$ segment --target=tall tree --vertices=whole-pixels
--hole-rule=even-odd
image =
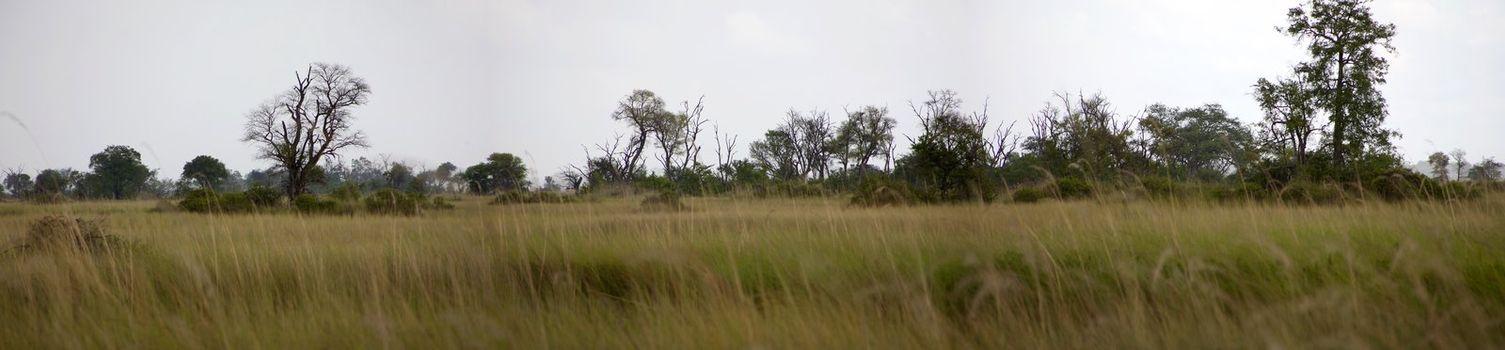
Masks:
[[[865,168],[875,158],[887,156],[885,152],[893,141],[892,131],[898,123],[888,115],[888,109],[869,105],[856,110],[847,112],[847,118],[837,130],[836,135],[832,142],[833,148],[844,170],[854,166],[859,169]]]
[[[31,192],[34,185],[31,176],[22,172],[18,169],[16,170],[8,170],[3,181],[3,188],[13,197],[23,199],[28,197]]]
[[[621,100],[612,115],[613,120],[626,122],[632,130],[628,136],[626,145],[619,148],[617,144],[597,146],[609,157],[614,159],[612,169],[603,169],[612,173],[607,180],[616,179],[630,181],[635,175],[642,162],[642,155],[649,141],[662,126],[666,124],[663,120],[672,116],[665,109],[665,102],[650,90],[636,90]],[[666,159],[665,164],[669,163]]]
[[[339,158],[339,152],[349,148],[369,146],[362,132],[353,129],[353,107],[365,104],[371,90],[365,80],[354,75],[348,67],[333,64],[315,63],[302,73],[295,73],[295,83],[288,91],[252,111],[245,126],[245,134],[242,140],[257,145],[259,158],[275,161],[277,167],[286,172],[285,194],[292,198],[306,192],[316,168],[324,158]]]
[[[1452,158],[1452,163],[1456,170],[1452,173],[1460,180],[1464,179],[1466,175],[1464,169],[1470,165],[1466,159],[1467,153],[1461,149],[1456,149],[1449,153]]]
[[[1450,158],[1442,152],[1436,152],[1428,157],[1428,164],[1432,166],[1435,178],[1440,181],[1447,181],[1449,178],[1449,168]]]
[[[195,185],[204,188],[212,189],[218,191],[224,190],[224,184],[230,173],[222,162],[210,156],[205,155],[201,155],[196,157],[184,165],[181,175],[181,179],[189,181]]]
[[[1387,114],[1387,103],[1377,87],[1385,83],[1389,65],[1381,53],[1394,53],[1391,39],[1395,34],[1395,25],[1375,21],[1368,6],[1369,0],[1311,0],[1303,6],[1290,9],[1288,13],[1288,25],[1282,31],[1298,40],[1306,42],[1311,61],[1300,63],[1295,68],[1295,74],[1305,81],[1313,84],[1312,96],[1328,115],[1331,126],[1326,139],[1334,160],[1339,165],[1345,165],[1351,156],[1359,156],[1369,151],[1390,149],[1390,137],[1397,134],[1382,127]]]
[[[68,170],[46,169],[38,174],[34,184],[35,188],[34,193],[47,196],[55,196],[63,194],[68,187],[71,180],[69,174],[73,172]]]
[[[141,190],[153,173],[141,161],[141,154],[129,146],[109,146],[103,151],[90,157],[91,174],[87,177],[89,182],[99,195],[106,195],[115,200],[132,198]]]
[[[765,132],[763,140],[754,141],[749,146],[750,156],[756,167],[766,172],[768,177],[785,180],[799,179],[802,175],[801,166],[801,156],[797,148],[795,140],[784,127]]]
[[[1264,120],[1260,125],[1261,131],[1260,139],[1265,149],[1274,154],[1288,155],[1298,164],[1304,165],[1307,161],[1311,137],[1321,129],[1316,120],[1318,107],[1313,97],[1313,88],[1300,79],[1284,79],[1274,83],[1262,78],[1255,85],[1255,94],[1256,100],[1265,113]]]

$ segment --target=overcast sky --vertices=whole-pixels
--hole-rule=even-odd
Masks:
[[[626,128],[608,118],[618,100],[634,89],[651,89],[672,103],[705,95],[705,114],[725,131],[740,134],[742,147],[781,120],[786,109],[824,109],[839,117],[842,108],[871,104],[891,107],[903,133],[914,134],[915,123],[905,104],[932,89],[957,89],[971,110],[989,99],[994,120],[1023,120],[1057,91],[1102,92],[1122,113],[1132,114],[1157,101],[1182,107],[1216,102],[1247,123],[1262,116],[1249,93],[1255,79],[1287,74],[1291,65],[1303,59],[1300,45],[1275,30],[1296,1],[1227,0],[910,1],[906,0],[640,1],[279,1],[152,1],[0,0],[0,111],[9,112],[30,128],[30,135],[15,122],[0,115],[0,168],[87,167],[87,157],[114,143],[138,148],[148,166],[175,177],[184,162],[200,154],[215,156],[241,172],[271,165],[254,157],[252,146],[238,142],[246,111],[290,87],[294,73],[313,61],[346,64],[374,87],[369,104],[356,110],[356,126],[368,133],[373,147],[349,155],[391,157],[429,167],[451,160],[463,168],[496,151],[522,155],[540,178],[583,158],[582,146],[605,140]],[[1397,143],[1411,162],[1435,150],[1465,149],[1475,158],[1505,154],[1505,0],[1384,0],[1373,3],[1376,18],[1398,25],[1389,84],[1382,88],[1391,105],[1388,126],[1405,134]]]

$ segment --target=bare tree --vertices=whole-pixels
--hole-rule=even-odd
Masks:
[[[703,115],[703,104],[704,96],[701,96],[692,107],[687,100],[682,103],[683,111],[680,118],[674,118],[679,121],[677,134],[680,138],[679,145],[681,149],[680,153],[683,157],[678,168],[683,169],[699,163],[699,154],[702,149],[697,140],[703,130],[703,126],[709,121]]]
[[[1465,178],[1465,174],[1464,169],[1470,165],[1466,158],[1467,153],[1461,149],[1456,149],[1448,154],[1453,158],[1453,163],[1455,170],[1453,173],[1457,179],[1462,180]]]
[[[717,169],[722,171],[729,181],[731,175],[731,164],[735,159],[735,147],[738,139],[737,135],[731,134],[723,135],[719,130],[719,125],[714,125],[713,131],[717,145],[716,151],[717,157]]]
[[[352,128],[353,115],[350,109],[365,103],[371,90],[364,79],[354,76],[348,67],[334,64],[314,63],[303,74],[295,73],[295,85],[280,96],[256,108],[248,115],[243,141],[258,146],[258,157],[276,162],[276,167],[287,172],[288,178],[284,192],[291,198],[304,193],[318,164],[325,158],[338,158],[340,151],[353,147],[368,147],[365,134]]]

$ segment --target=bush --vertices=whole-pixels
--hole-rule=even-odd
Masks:
[[[253,186],[244,192],[244,198],[257,208],[267,209],[279,206],[284,193],[275,189],[259,186]]]
[[[330,196],[334,199],[340,201],[350,203],[359,202],[362,198],[361,188],[355,183],[351,182],[347,182],[330,192]]]
[[[791,198],[816,197],[822,197],[829,194],[825,189],[818,185],[803,181],[793,180],[785,180],[762,185],[755,190],[754,195],[760,198],[776,197]]]
[[[1342,198],[1342,193],[1331,186],[1307,181],[1295,181],[1285,186],[1279,193],[1279,197],[1282,202],[1300,204],[1331,204],[1339,202]]]
[[[680,196],[677,192],[667,191],[659,194],[651,196],[642,201],[641,205],[643,209],[653,211],[679,211],[687,209],[687,206],[682,203]]]
[[[1063,178],[1056,181],[1055,188],[1057,197],[1061,199],[1076,199],[1090,197],[1093,192],[1093,186],[1086,181],[1078,178]]]
[[[852,205],[873,207],[906,205],[915,201],[914,195],[904,183],[893,181],[884,176],[874,175],[864,178],[856,190],[851,200]]]
[[[311,194],[304,194],[297,197],[294,201],[294,207],[298,212],[308,214],[323,214],[344,215],[353,214],[354,209],[342,202],[331,199],[323,199]]]
[[[450,204],[446,198],[442,197],[434,197],[430,206],[431,208],[436,209],[445,210],[454,209],[454,205]]]
[[[1479,198],[1483,194],[1479,189],[1460,182],[1441,182],[1407,170],[1393,172],[1386,175],[1377,177],[1371,181],[1367,189],[1373,193],[1388,201],[1398,201],[1416,199],[1442,200]]]
[[[183,200],[179,202],[178,207],[186,211],[197,213],[247,213],[257,211],[258,206],[254,205],[245,193],[236,192],[224,193],[217,193],[210,189],[198,189],[186,193]]]
[[[1268,198],[1268,191],[1263,187],[1254,183],[1244,182],[1230,185],[1219,185],[1211,187],[1207,190],[1208,197],[1215,200],[1226,202],[1249,200],[1263,200]]]
[[[1182,192],[1181,185],[1177,183],[1173,180],[1167,177],[1159,176],[1148,176],[1140,179],[1140,183],[1149,195],[1155,198],[1166,198],[1176,196]]]
[[[368,212],[378,214],[417,215],[420,209],[420,196],[413,195],[390,189],[383,189],[372,194],[365,199],[366,208]]]
[[[662,176],[652,175],[654,176],[644,176],[635,181],[635,186],[640,189],[652,192],[660,192],[671,191],[675,189],[675,185],[674,182],[667,178]]]
[[[575,197],[563,195],[555,192],[541,191],[537,192],[505,192],[498,195],[489,203],[495,205],[527,204],[548,203],[570,203],[576,201]]]
[[[1014,202],[1023,203],[1033,203],[1038,202],[1046,196],[1045,192],[1037,188],[1031,187],[1024,187],[1015,191],[1012,196]]]
[[[24,237],[6,253],[21,253],[66,250],[94,253],[121,252],[128,253],[129,242],[104,232],[98,221],[61,215],[59,216],[45,216],[31,223]]]

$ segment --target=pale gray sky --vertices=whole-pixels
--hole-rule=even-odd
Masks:
[[[147,164],[175,177],[184,162],[199,154],[213,155],[241,172],[270,165],[253,158],[253,148],[238,141],[246,111],[290,86],[295,71],[316,60],[346,64],[374,86],[370,104],[357,109],[357,127],[368,133],[373,146],[351,156],[384,154],[431,167],[448,160],[467,167],[494,151],[524,155],[539,178],[582,158],[581,145],[603,141],[624,128],[608,118],[616,101],[636,88],[649,89],[674,102],[706,95],[706,115],[747,143],[781,120],[786,109],[823,108],[839,116],[842,107],[873,104],[890,106],[906,134],[916,130],[905,101],[923,99],[926,89],[956,89],[973,109],[990,97],[994,119],[1023,120],[1057,91],[1102,92],[1125,114],[1156,102],[1185,106],[1219,102],[1246,123],[1261,118],[1249,92],[1255,79],[1286,74],[1303,57],[1299,44],[1275,31],[1293,0],[836,1],[406,1],[384,0],[288,1],[158,1],[0,0],[0,111],[9,111],[30,127],[46,157],[16,124],[0,116],[0,168],[86,167],[88,156],[113,143],[137,147]],[[1374,3],[1376,17],[1398,25],[1390,82],[1383,90],[1391,105],[1388,126],[1405,134],[1398,144],[1412,162],[1432,151],[1463,148],[1473,157],[1505,155],[1505,31],[1505,2],[1494,0],[1382,0]]]

